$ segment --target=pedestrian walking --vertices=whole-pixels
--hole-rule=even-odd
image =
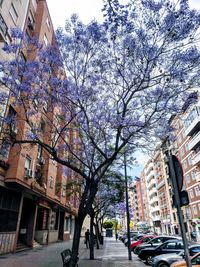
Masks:
[[[89,247],[90,237],[90,233],[88,228],[87,231],[85,233],[85,242],[84,242],[86,245],[87,250]]]
[[[116,240],[117,242],[118,239],[118,233],[115,234]]]

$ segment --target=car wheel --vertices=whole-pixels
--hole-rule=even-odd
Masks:
[[[152,256],[148,256],[146,259],[146,262],[148,265],[152,265]]]
[[[137,252],[137,248],[134,248],[133,252],[135,253],[133,254],[139,254]]]
[[[159,267],[169,267],[169,265],[165,262],[161,262],[156,266]]]

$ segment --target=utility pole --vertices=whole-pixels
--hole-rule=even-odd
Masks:
[[[128,259],[131,260],[132,260],[132,257],[130,245],[130,216],[129,209],[128,192],[128,184],[127,169],[126,154],[126,150],[124,153],[124,165],[125,179],[125,183],[126,199],[126,207],[127,223],[127,231],[128,243],[127,248],[128,246]]]
[[[175,169],[174,160],[172,155],[169,151],[169,154],[167,155],[169,166],[169,173],[173,189],[174,193],[174,200],[177,211],[178,218],[181,231],[181,235],[183,240],[184,248],[185,258],[187,265],[187,267],[192,267],[191,262],[188,246],[188,242],[187,240],[184,222],[183,217],[183,213],[181,208],[180,193],[178,186],[178,179],[183,179],[183,177],[177,177],[177,175]]]

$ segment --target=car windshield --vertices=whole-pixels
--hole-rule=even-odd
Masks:
[[[153,244],[157,243],[161,243],[163,241],[159,238],[156,238],[152,240],[149,242]]]
[[[147,238],[143,238],[143,242],[147,242],[151,241],[152,238],[150,237],[145,237]]]

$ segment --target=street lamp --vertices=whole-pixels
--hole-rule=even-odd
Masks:
[[[131,260],[132,260],[132,257],[130,245],[131,245],[130,242],[130,214],[129,210],[128,195],[128,184],[127,169],[126,152],[124,152],[124,165],[125,181],[125,191],[126,195],[125,193],[126,199],[126,206],[127,222],[127,231],[128,243],[127,248],[128,246],[128,259]]]

